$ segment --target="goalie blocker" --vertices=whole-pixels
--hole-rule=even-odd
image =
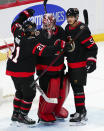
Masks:
[[[67,118],[68,116],[68,112],[63,106],[64,103],[67,96],[68,96],[70,84],[68,80],[68,75],[65,75],[64,77],[60,79],[59,77],[57,78],[50,78],[49,83],[47,83],[48,87],[46,95],[50,98],[58,98],[58,104],[50,103],[46,102],[42,96],[40,96],[39,105],[38,114],[39,120],[43,121],[48,122],[56,121],[56,118]],[[42,85],[43,84],[44,78],[42,78],[40,84],[41,87],[41,84],[43,87],[47,85]],[[61,84],[62,81],[62,86]]]

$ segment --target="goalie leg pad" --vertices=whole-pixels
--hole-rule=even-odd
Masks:
[[[67,109],[66,109],[63,107],[61,107],[59,112],[56,112],[55,115],[57,118],[63,118],[61,119],[66,118],[67,118],[69,113],[68,113]]]
[[[62,87],[63,86],[60,90],[59,96],[58,103],[55,108],[55,116],[59,118],[67,118],[68,116],[68,111],[63,107],[62,107],[64,103],[66,98],[67,98],[69,91],[70,87],[70,83],[68,79],[69,76],[67,75],[64,76]]]
[[[40,97],[39,104],[38,115],[39,119],[43,121],[48,122],[56,121],[55,117],[53,113],[51,113],[50,108],[52,106],[48,105],[51,103],[47,103],[41,95]],[[48,109],[49,107],[49,111]],[[48,111],[48,112],[47,113],[47,111]]]
[[[56,105],[57,104],[51,103],[46,102],[42,96],[40,96],[39,106],[38,113],[39,118],[44,121],[49,122],[57,120],[56,119],[53,113]],[[50,98],[58,98],[59,96],[60,82],[60,78],[51,78],[48,85],[50,85],[48,87],[47,94],[46,95]]]

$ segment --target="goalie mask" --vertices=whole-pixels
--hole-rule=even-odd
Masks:
[[[43,17],[43,22],[42,20],[43,26],[42,28],[44,33],[43,35],[48,39],[49,39],[53,36],[55,28],[56,20],[52,14],[45,14]]]
[[[45,14],[43,17],[43,22],[42,20],[43,25],[43,29],[47,30],[51,30],[55,28],[56,20],[52,14]]]

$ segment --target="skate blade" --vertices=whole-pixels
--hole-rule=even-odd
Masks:
[[[47,122],[40,119],[39,119],[37,123],[37,125],[49,126],[54,124],[55,122],[56,121]]]
[[[79,122],[70,122],[69,120],[69,125],[72,126],[82,126],[87,124],[88,119],[89,118],[85,117]]]
[[[86,121],[89,119],[85,119],[83,120],[79,121],[81,122],[69,122],[69,125],[72,126],[83,126],[87,124]]]
[[[12,121],[14,122],[10,123],[10,126],[19,127],[20,127],[20,125],[18,121]]]
[[[63,118],[56,117],[56,120],[60,122],[65,122],[66,120],[67,119]]]
[[[82,120],[87,121],[88,121],[88,118],[86,117]]]
[[[10,126],[17,127],[23,127],[32,128],[36,127],[36,123],[34,124],[29,125],[27,124],[16,121],[12,121],[14,122],[10,123]]]
[[[31,124],[33,125],[27,125],[28,128],[32,128],[36,127],[36,124]]]
[[[36,123],[34,124],[32,124],[28,125],[30,124],[20,123],[19,121],[19,127],[21,127],[32,128],[36,127]]]
[[[72,126],[82,126],[86,125],[86,123],[80,122],[70,122],[69,125]]]

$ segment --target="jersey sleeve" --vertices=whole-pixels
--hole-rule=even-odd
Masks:
[[[16,21],[12,23],[11,27],[11,31],[14,37],[19,37],[17,36],[22,37],[24,33],[22,27],[22,26],[19,22],[19,20],[16,20]]]
[[[62,47],[61,44],[63,44],[63,41],[61,41],[60,45],[54,46],[56,45],[50,46],[45,45],[41,43],[40,43],[34,38],[29,39],[23,38],[22,40],[21,38],[20,44],[19,48],[20,46],[20,53],[19,57],[21,60],[28,57],[31,57],[31,55],[44,56],[45,57],[49,56],[58,55],[59,51],[65,47]]]
[[[33,14],[34,10],[30,9],[27,9],[25,10],[19,14],[17,19],[12,23],[11,28],[11,32],[13,33],[14,37],[17,37],[18,35],[22,37],[23,33],[22,26],[24,21],[28,19],[29,17],[33,16]]]
[[[44,45],[41,43],[37,43],[34,47],[32,51],[32,54],[35,54],[39,56],[49,56],[58,55],[58,54],[61,49],[62,48],[64,48],[59,45],[60,46],[54,46],[56,45],[50,46]]]
[[[49,56],[58,55],[61,50],[63,50],[65,43],[63,39],[62,41],[63,37],[64,36],[60,36],[55,40],[57,41],[51,41],[54,42],[50,45],[47,45],[46,41],[43,39],[41,33],[37,40],[34,44],[34,49],[33,47],[32,53],[37,55],[40,56]],[[60,41],[59,39],[60,37]]]
[[[85,47],[87,51],[86,57],[88,58],[91,57],[96,58],[97,53],[98,49],[98,48],[92,36],[91,37],[91,33],[88,27],[86,27],[83,32],[79,38],[81,45]]]

